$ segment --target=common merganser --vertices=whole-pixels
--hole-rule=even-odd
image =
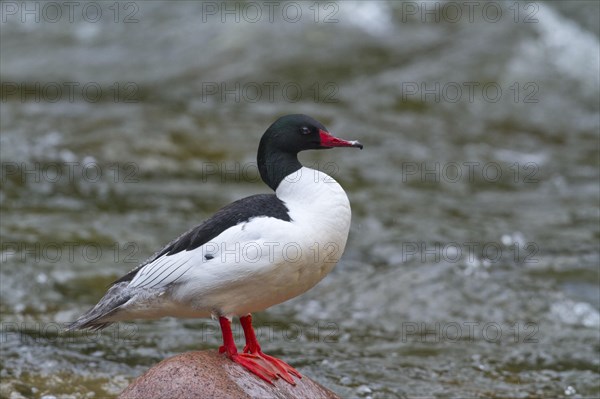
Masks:
[[[253,330],[251,313],[263,310],[302,294],[322,280],[335,266],[344,251],[350,227],[351,211],[348,197],[340,185],[325,173],[302,166],[297,157],[299,151],[337,147],[364,147],[357,141],[348,141],[334,137],[321,123],[306,115],[296,114],[281,117],[268,128],[260,140],[257,161],[261,178],[276,193],[253,195],[231,203],[197,226],[177,238],[136,268],[114,282],[98,303],[69,326],[69,330],[83,329],[100,330],[115,322],[134,319],[153,319],[169,316],[186,318],[211,316],[219,319],[223,340],[220,352],[269,383],[280,377],[295,386],[293,375],[301,379],[299,372],[281,360],[263,353]],[[233,316],[238,316],[244,332],[246,344],[242,353],[238,353],[230,325]]]

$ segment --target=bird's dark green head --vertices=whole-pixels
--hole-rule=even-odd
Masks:
[[[274,191],[283,178],[289,174],[294,172],[302,167],[297,158],[297,154],[301,151],[308,150],[328,149],[335,147],[349,147],[364,148],[360,142],[343,140],[331,135],[324,125],[309,116],[301,114],[291,114],[279,118],[268,128],[261,138],[258,151],[258,166],[262,178]]]
[[[348,141],[337,138],[331,135],[324,125],[309,116],[301,114],[293,114],[281,117],[274,122],[267,130],[261,139],[259,147],[265,147],[272,151],[282,151],[296,154],[301,151],[315,149],[326,149],[334,147],[356,147],[362,149],[362,145],[357,141]]]

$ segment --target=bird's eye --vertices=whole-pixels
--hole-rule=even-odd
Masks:
[[[306,135],[310,134],[311,132],[309,128],[305,126],[300,129],[301,134]]]

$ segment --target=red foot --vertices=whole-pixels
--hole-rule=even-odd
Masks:
[[[296,385],[292,377],[302,378],[301,374],[288,364],[281,360],[263,353],[256,339],[251,323],[251,315],[239,318],[244,329],[246,340],[246,345],[244,349],[244,353],[238,353],[236,348],[231,329],[231,322],[226,317],[220,317],[219,320],[222,331],[224,344],[219,349],[219,353],[223,353],[231,360],[241,365],[254,374],[268,383],[273,384],[273,380],[281,378],[292,385]]]
[[[270,370],[283,379],[292,385],[296,385],[290,373],[298,378],[302,378],[301,374],[295,369],[282,360],[263,353],[255,335],[252,325],[252,319],[250,313],[246,316],[240,317],[240,321],[244,330],[246,340],[246,344],[244,348],[244,354],[250,354],[270,365]]]
[[[235,354],[229,357],[233,361],[241,365],[254,374],[268,383],[273,384],[273,380],[277,379],[277,373],[270,364],[262,361],[263,360],[250,354]]]
[[[301,374],[295,369],[289,365],[285,362],[275,357],[265,354],[261,351],[253,353],[251,356],[255,356],[261,359],[268,364],[269,364],[271,371],[292,385],[297,385],[290,374],[294,375],[298,378],[302,378]],[[246,349],[243,351],[246,352]]]

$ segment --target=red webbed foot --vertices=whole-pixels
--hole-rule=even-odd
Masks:
[[[262,352],[258,352],[251,355],[256,356],[269,364],[276,374],[276,375],[292,385],[297,385],[293,379],[292,374],[298,378],[302,378],[301,374],[295,369],[291,366],[285,362],[273,356],[267,355]]]
[[[240,354],[237,351],[233,337],[230,320],[224,317],[220,317],[219,320],[221,326],[224,344],[219,347],[219,353],[225,354],[225,356],[234,362],[239,364],[263,380],[271,384],[273,380],[277,379],[277,370],[274,369],[272,365],[260,358],[252,354],[248,354],[244,353]]]
[[[251,324],[251,315],[239,318],[243,327],[246,339],[246,344],[243,353],[238,353],[233,338],[230,320],[224,317],[219,318],[222,331],[224,344],[219,347],[219,353],[223,353],[234,362],[240,364],[249,371],[272,385],[274,380],[281,378],[292,385],[296,385],[292,376],[302,378],[301,374],[295,369],[280,359],[264,354],[257,340]]]
[[[244,354],[248,354],[254,356],[269,365],[272,373],[273,371],[276,375],[292,385],[296,385],[292,375],[296,376],[298,378],[302,378],[301,374],[291,366],[285,362],[275,357],[263,353],[255,335],[252,325],[252,320],[251,315],[240,317],[240,321],[244,330],[246,340],[246,344],[244,348]]]

